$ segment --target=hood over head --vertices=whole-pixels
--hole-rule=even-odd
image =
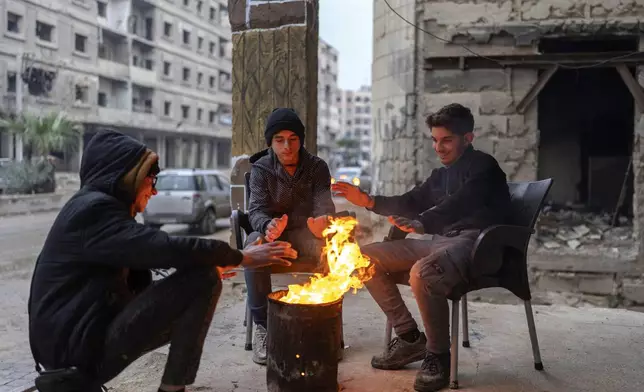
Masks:
[[[98,132],[88,143],[83,153],[80,172],[81,187],[88,186],[113,196],[129,204],[134,201],[137,190],[144,178],[150,174],[156,175],[160,170],[158,164],[158,155],[149,149],[141,142],[131,137],[110,129],[106,129]]]

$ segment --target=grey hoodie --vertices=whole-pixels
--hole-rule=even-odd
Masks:
[[[331,177],[327,164],[320,158],[311,154],[302,147],[300,151],[300,161],[294,176],[289,175],[281,164],[271,147],[254,155],[249,159],[252,164],[250,180],[250,222],[254,230],[263,233],[271,220],[284,214],[288,214],[288,224],[286,230],[306,228],[307,218],[335,213],[335,206],[332,200],[330,187]]]

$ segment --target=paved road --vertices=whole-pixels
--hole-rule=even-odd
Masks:
[[[43,213],[39,214],[0,218],[0,310],[0,357],[0,392],[20,392],[32,385],[35,376],[34,367],[29,349],[27,331],[27,304],[29,289],[29,282],[33,265],[51,225],[58,213]],[[217,222],[222,229],[208,237],[228,241],[230,232],[227,219]],[[169,225],[163,229],[174,234],[188,234],[187,226]]]

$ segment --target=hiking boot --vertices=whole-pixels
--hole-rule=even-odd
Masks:
[[[414,387],[415,391],[420,392],[435,392],[449,385],[450,373],[450,353],[440,354],[428,353],[423,362],[421,369],[418,373],[415,380]]]
[[[253,356],[252,360],[256,363],[262,365],[266,365],[267,359],[267,333],[266,328],[260,325],[256,325],[255,331],[253,339]]]
[[[386,351],[379,355],[373,357],[371,363],[373,368],[385,370],[393,370],[400,369],[411,363],[423,360],[426,355],[426,345],[427,341],[424,333],[421,333],[415,342],[411,343],[404,340],[399,337],[394,338],[389,344]]]

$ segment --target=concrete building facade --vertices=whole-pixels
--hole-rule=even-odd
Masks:
[[[548,202],[560,207],[585,230],[597,222],[596,245],[587,245],[583,236],[570,237],[564,247],[551,243],[543,253],[535,243],[534,266],[554,250],[566,260],[540,264],[539,282],[566,291],[577,291],[610,299],[610,305],[644,302],[644,288],[641,284],[644,249],[638,238],[644,221],[644,157],[641,140],[644,133],[644,96],[641,83],[644,77],[641,25],[644,15],[644,4],[638,1],[620,0],[609,2],[566,0],[514,1],[374,0],[373,110],[374,126],[374,187],[377,192],[389,195],[402,193],[425,179],[437,163],[429,138],[423,134],[425,116],[447,103],[458,102],[472,108],[476,119],[475,146],[494,155],[512,182],[551,178],[555,181]],[[614,228],[601,215],[613,215],[617,209],[622,227]],[[625,229],[619,241],[612,243],[606,238],[615,229]],[[560,226],[554,229],[560,239],[562,231]]]
[[[232,46],[226,0],[64,0],[55,2],[6,0],[0,4],[0,83],[1,107],[8,112],[23,110],[36,114],[62,110],[72,119],[84,125],[83,145],[99,128],[109,126],[140,139],[160,154],[163,167],[230,167],[231,134]],[[20,158],[18,142],[3,133],[0,144],[0,157]],[[78,170],[79,156],[66,158],[68,170]]]
[[[343,141],[344,159],[343,165],[348,166],[360,166],[367,167],[371,165],[372,157],[371,151],[372,147],[372,131],[371,90],[370,86],[363,86],[356,90],[342,90],[337,99],[339,105],[341,128],[342,129],[340,137]]]
[[[320,38],[318,46],[318,130],[317,139],[318,155],[327,162],[332,171],[340,164],[340,159],[336,149],[336,141],[341,129],[340,117],[338,99],[340,95],[340,91],[338,87],[338,50]]]

